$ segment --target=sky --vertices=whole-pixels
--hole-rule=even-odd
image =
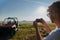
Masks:
[[[4,18],[9,17],[17,17],[19,21],[27,20],[28,21],[33,21],[37,18],[42,18],[47,21],[49,21],[50,20],[48,16],[47,15],[48,11],[47,13],[48,6],[52,4],[52,3],[56,1],[57,0],[0,0],[0,20],[1,22]]]

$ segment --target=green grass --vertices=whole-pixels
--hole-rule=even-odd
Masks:
[[[36,32],[34,27],[33,24],[29,23],[24,23],[26,24],[19,24],[19,29],[16,33],[10,40],[36,40]],[[42,24],[39,25],[40,32],[42,36],[43,37],[44,37],[48,34],[46,30]],[[48,24],[51,29],[51,30],[55,29],[55,25],[51,23],[52,24]],[[43,27],[44,30],[42,30]],[[44,34],[44,32],[45,32],[45,33]]]

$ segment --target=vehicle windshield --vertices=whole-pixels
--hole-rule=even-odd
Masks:
[[[4,22],[4,24],[13,24],[14,22],[14,20],[12,19],[5,19]]]

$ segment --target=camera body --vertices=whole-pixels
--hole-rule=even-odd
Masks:
[[[36,22],[42,22],[42,19],[36,19]]]

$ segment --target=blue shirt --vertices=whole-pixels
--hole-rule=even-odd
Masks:
[[[54,30],[44,39],[47,40],[60,40],[60,28]]]

